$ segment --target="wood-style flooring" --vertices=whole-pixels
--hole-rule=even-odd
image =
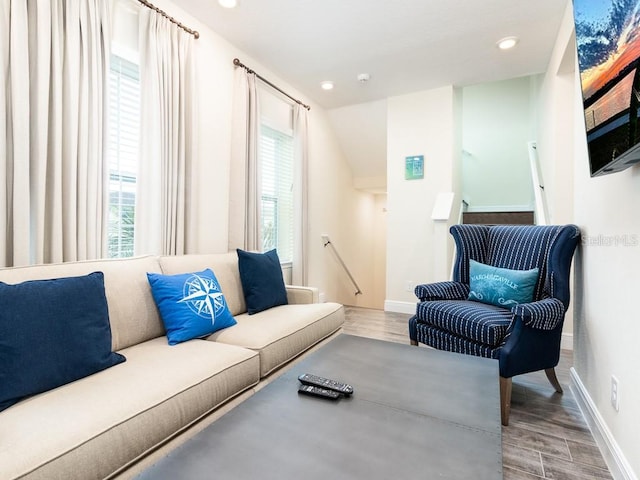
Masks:
[[[560,363],[556,368],[557,376],[564,389],[564,394],[557,394],[546,379],[544,372],[537,372],[514,377],[511,410],[509,426],[502,427],[503,461],[504,480],[526,480],[547,479],[564,480],[613,479],[569,388],[569,370],[572,364],[572,351],[562,351]],[[346,319],[343,329],[344,333],[408,344],[408,320],[410,315],[346,306]]]

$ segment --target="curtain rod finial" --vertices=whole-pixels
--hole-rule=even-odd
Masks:
[[[256,73],[256,72],[245,65],[237,58],[233,58],[233,65],[237,67],[241,67],[245,69],[248,74],[255,74],[257,78],[264,82],[266,84],[278,91],[287,97],[308,110],[310,110],[311,107],[303,103],[299,100],[293,97],[275,85]]]

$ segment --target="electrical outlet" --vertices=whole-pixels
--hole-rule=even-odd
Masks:
[[[411,280],[407,280],[405,283],[405,291],[410,292],[414,291],[413,290],[413,283]]]
[[[617,413],[619,410],[619,386],[618,379],[614,376],[612,374],[611,381],[611,404],[612,406],[615,410]]]

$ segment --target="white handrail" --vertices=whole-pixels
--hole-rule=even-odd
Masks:
[[[531,173],[535,202],[535,212],[536,224],[541,225],[546,225],[548,220],[548,214],[546,198],[544,189],[544,185],[542,181],[538,162],[537,147],[535,142],[531,141],[527,143],[529,156]]]
[[[461,201],[458,219],[458,224],[462,224],[463,222],[464,217],[464,213],[468,210],[469,204],[466,200],[462,199]]]
[[[350,280],[356,289],[355,295],[362,294],[362,292],[359,287],[357,283],[336,249],[330,240],[328,234],[322,234],[321,237],[324,242],[324,247],[330,245],[337,259],[348,276]]]

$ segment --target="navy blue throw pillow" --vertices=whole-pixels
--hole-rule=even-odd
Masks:
[[[90,375],[125,361],[125,357],[112,351],[112,338],[102,272],[95,272],[85,276],[31,281],[13,285],[0,282],[0,412],[28,396],[47,391]]]
[[[281,265],[275,249],[264,253],[254,253],[237,249],[239,264],[239,271],[248,313],[251,315],[270,308],[288,303],[286,289],[283,278]]]
[[[154,273],[147,273],[148,280],[151,286],[154,300],[158,308],[167,333],[168,343],[172,345],[193,339],[207,336],[218,330],[237,324],[229,309],[219,283],[212,270],[206,269],[200,272],[171,275],[166,275]]]

